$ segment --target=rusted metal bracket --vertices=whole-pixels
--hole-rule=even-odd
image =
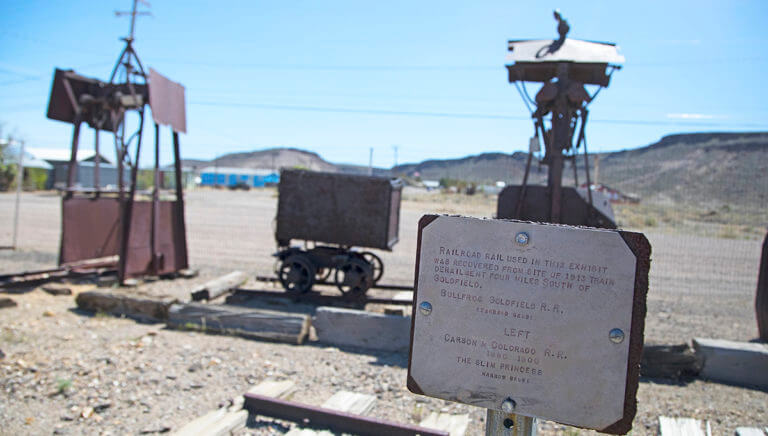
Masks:
[[[363,436],[449,436],[448,432],[406,424],[395,423],[368,417],[293,402],[261,395],[245,393],[245,407],[249,412],[270,417],[301,423],[301,425],[316,428],[328,428],[337,433],[345,432]]]

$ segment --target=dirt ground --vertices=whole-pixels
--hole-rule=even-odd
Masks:
[[[484,410],[410,394],[405,387],[407,355],[330,347],[312,342],[299,346],[254,341],[239,338],[169,330],[161,324],[142,324],[131,320],[79,312],[72,297],[54,297],[37,289],[17,294],[0,294],[16,300],[18,307],[0,309],[0,429],[1,434],[133,434],[174,429],[246,391],[249,386],[268,378],[295,380],[298,388],[292,399],[318,405],[338,390],[349,390],[378,396],[372,416],[416,424],[432,410],[471,414],[470,435],[484,434]],[[653,248],[645,342],[675,344],[688,342],[695,336],[747,341],[755,339],[754,299],[761,241],[676,232],[660,227],[629,229],[644,231]],[[187,192],[186,213],[191,264],[201,272],[197,279],[153,282],[183,295],[197,282],[238,268],[252,275],[270,273],[273,269],[275,190],[227,191],[200,190]],[[714,434],[732,434],[737,426],[768,426],[768,392],[697,380],[676,381],[643,378],[640,385],[633,435],[656,434],[659,415],[689,417],[710,420]],[[383,283],[413,285],[417,221],[425,212],[493,216],[495,199],[479,195],[471,197],[406,191],[402,205],[400,241],[392,252],[380,253],[385,266]],[[60,197],[51,193],[29,193],[22,196],[17,251],[0,250],[0,274],[54,266],[57,258],[60,227]],[[10,245],[14,195],[0,193],[0,246]],[[280,434],[288,430],[283,424],[263,422],[244,433]],[[585,432],[547,422],[539,427],[544,434]]]

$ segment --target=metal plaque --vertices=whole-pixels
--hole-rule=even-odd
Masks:
[[[480,407],[547,419],[570,425],[619,434],[629,431],[636,409],[636,393],[642,347],[650,247],[644,236],[636,233],[525,222],[428,215],[420,221],[408,385],[412,392]]]

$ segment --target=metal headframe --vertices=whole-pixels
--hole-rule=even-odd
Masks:
[[[548,165],[548,188],[550,199],[549,220],[554,223],[560,223],[562,209],[562,180],[564,161],[569,158],[574,164],[574,177],[577,181],[575,158],[577,149],[584,143],[584,152],[588,202],[592,208],[591,184],[585,132],[588,115],[588,107],[603,87],[607,87],[613,72],[619,69],[625,58],[619,54],[615,44],[585,41],[566,38],[570,27],[557,9],[553,14],[558,23],[558,40],[509,40],[507,60],[515,62],[507,66],[509,82],[515,84],[524,102],[531,112],[536,140],[541,139],[545,147],[545,155],[541,162]],[[530,167],[532,159],[529,153],[521,192],[515,210],[516,218],[521,217]],[[535,82],[544,84],[533,99],[529,98],[524,82]],[[590,96],[584,85],[597,85],[597,90]],[[528,103],[536,107],[532,111]],[[550,128],[545,128],[548,121]],[[574,144],[575,133],[577,138]]]
[[[155,128],[155,149],[154,182],[149,229],[151,253],[148,267],[138,266],[139,270],[155,275],[169,268],[162,268],[163,256],[159,247],[158,227],[166,223],[160,221],[159,191],[161,184],[159,165],[159,123],[172,126],[176,190],[176,199],[170,223],[173,235],[174,255],[173,266],[187,267],[186,241],[178,132],[186,132],[184,88],[150,69],[149,73],[145,70],[134,47],[136,17],[150,13],[138,11],[139,0],[133,0],[132,12],[116,12],[116,16],[131,15],[129,36],[120,39],[126,43],[112,70],[108,83],[78,75],[72,70],[56,70],[48,111],[49,118],[72,123],[74,127],[65,198],[71,198],[74,192],[83,190],[74,188],[77,166],[77,154],[81,123],[85,122],[95,130],[94,192],[96,198],[103,192],[99,178],[100,151],[99,146],[99,134],[101,130],[112,131],[117,159],[118,237],[118,274],[121,281],[126,278],[131,230],[131,224],[134,219],[134,208],[146,105],[151,104]],[[127,194],[126,192],[125,167],[130,170]],[[131,113],[137,114],[138,120],[132,123],[128,118]],[[63,237],[59,262],[64,258],[64,242]],[[150,76],[156,81],[150,93]]]

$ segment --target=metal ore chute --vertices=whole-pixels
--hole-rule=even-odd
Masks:
[[[130,277],[171,274],[188,267],[178,132],[186,133],[185,91],[183,86],[167,79],[152,69],[146,72],[133,46],[136,16],[149,14],[137,11],[137,0],[133,0],[133,11],[116,15],[131,15],[130,35],[122,39],[126,44],[112,71],[108,82],[82,76],[71,70],[55,69],[47,113],[48,118],[73,124],[71,152],[62,202],[62,232],[59,257],[59,265],[93,259],[105,259],[116,265],[120,282]],[[137,176],[144,128],[145,108],[148,103],[151,109],[155,136],[153,189],[148,194],[152,201],[137,200]],[[174,157],[175,187],[173,200],[159,200],[163,182],[159,166],[160,124],[171,126]],[[76,176],[81,165],[77,160],[81,123],[85,123],[95,130],[92,188]],[[99,131],[108,131],[113,134],[116,160],[117,186],[104,184],[100,177],[100,158]]]
[[[566,36],[571,27],[556,9],[554,16],[558,23],[558,40],[512,40],[508,42],[509,53],[505,60],[514,62],[507,66],[509,82],[514,84],[531,112],[535,133],[532,139],[522,185],[510,185],[499,194],[497,217],[608,228],[616,228],[610,204],[607,198],[591,189],[585,130],[588,117],[588,106],[602,89],[608,86],[612,75],[624,61],[615,44],[570,39]],[[584,145],[584,162],[586,177],[586,190],[562,186],[564,162],[569,159],[573,163],[575,183],[578,188],[578,177],[576,170],[577,149]],[[547,186],[528,186],[533,151],[538,151],[539,137],[544,141],[545,153],[541,162],[548,166]],[[536,82],[544,84],[532,100],[528,94],[524,82]],[[590,96],[584,85],[595,85],[598,89]]]

